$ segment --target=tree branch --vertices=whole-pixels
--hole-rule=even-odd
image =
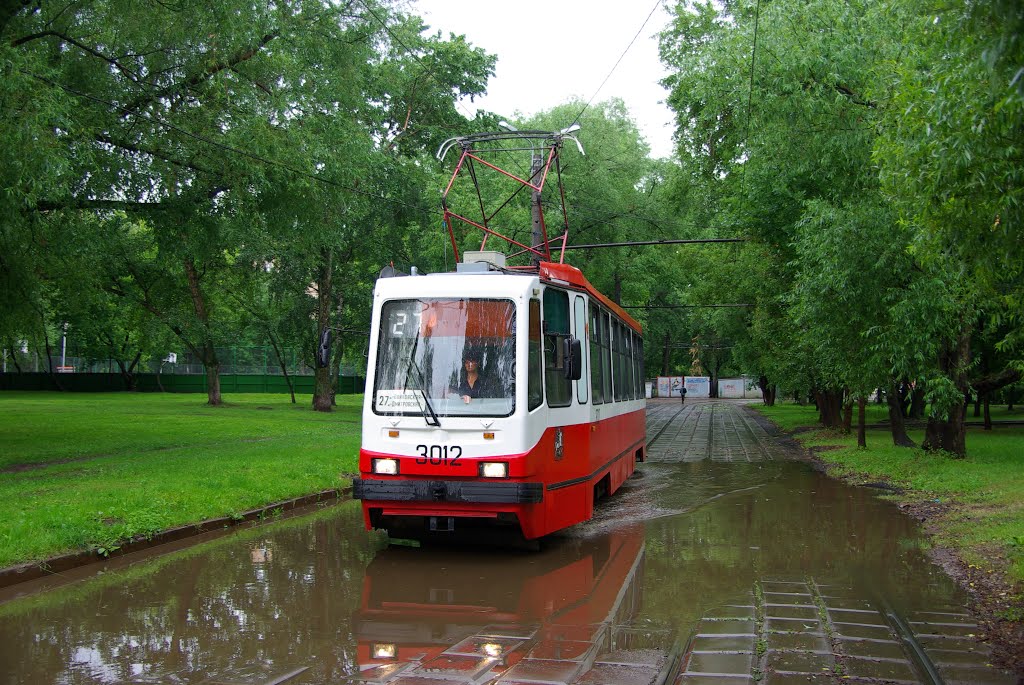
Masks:
[[[1001,388],[1019,381],[1024,375],[1019,369],[1008,368],[998,373],[983,377],[975,380],[971,382],[971,387],[980,395],[995,391]]]
[[[91,47],[63,33],[52,30],[47,30],[38,33],[27,35],[12,41],[11,46],[16,47],[35,40],[47,37],[55,37],[63,41],[71,44],[77,47],[84,52],[100,59],[115,67],[125,76],[135,83],[138,83],[139,79],[138,75],[120,63],[115,59],[106,55]]]
[[[267,44],[280,35],[280,31],[274,31],[265,35],[254,45],[240,51],[230,58],[224,61],[214,62],[182,83],[170,85],[144,97],[137,99],[125,107],[122,111],[123,116],[134,112],[151,102],[178,92],[193,88],[224,70],[229,70],[257,55]]]
[[[43,212],[59,211],[68,209],[75,210],[110,210],[149,211],[156,209],[164,209],[164,205],[159,202],[140,202],[93,199],[73,199],[66,202],[46,201],[39,201],[30,211]]]
[[[144,147],[123,141],[120,141],[105,135],[101,134],[96,136],[97,141],[120,149],[125,151],[148,155],[162,160],[170,164],[198,172],[212,175],[214,172],[189,162],[185,162],[174,158],[159,150]]]

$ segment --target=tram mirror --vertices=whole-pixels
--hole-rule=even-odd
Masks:
[[[564,338],[565,376],[568,380],[580,380],[582,373],[582,345],[580,340],[572,337],[568,337]]]
[[[316,360],[318,368],[325,368],[329,366],[330,362],[331,329],[325,328],[321,333],[316,355]]]

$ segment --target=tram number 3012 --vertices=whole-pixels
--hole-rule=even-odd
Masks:
[[[462,448],[459,446],[426,445],[420,444],[415,447],[419,455],[415,462],[418,464],[427,464],[436,465],[455,466],[462,455]]]

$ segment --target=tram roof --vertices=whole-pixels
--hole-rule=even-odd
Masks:
[[[584,290],[592,297],[600,302],[638,332],[642,330],[642,326],[619,306],[592,285],[578,268],[563,263],[545,262],[541,261],[539,268],[540,278],[545,281],[558,282],[563,282]]]
[[[490,275],[494,277],[502,274],[512,276],[536,276],[543,282],[566,286],[570,288],[583,291],[613,312],[624,322],[638,332],[642,332],[642,326],[631,316],[617,304],[594,287],[578,268],[562,263],[540,261],[539,266],[529,267],[491,268]],[[454,277],[458,278],[473,275],[483,275],[488,272],[478,271],[476,272],[443,272],[430,274],[430,276]],[[398,276],[402,279],[410,277],[405,274],[394,273],[393,276]],[[384,282],[391,279],[384,276]]]

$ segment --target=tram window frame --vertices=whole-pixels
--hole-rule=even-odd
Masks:
[[[533,411],[544,404],[543,359],[543,342],[541,318],[541,305],[539,299],[531,299],[528,304],[528,315],[527,364],[528,374],[527,393],[527,405],[528,411]]]
[[[549,287],[544,289],[542,309],[543,352],[544,388],[548,407],[558,408],[571,406],[573,397],[571,381],[565,375],[564,341],[570,334],[571,321],[568,291]]]
[[[600,315],[602,335],[601,342],[601,361],[603,369],[602,376],[603,392],[606,402],[613,402],[614,400],[612,381],[612,364],[611,355],[612,353],[610,335],[610,313],[601,307]]]
[[[575,295],[573,305],[573,322],[576,337],[586,344],[587,317],[586,300],[582,295]],[[587,359],[588,355],[583,353],[581,360],[580,378],[576,385],[577,403],[584,404],[589,402],[588,384],[589,372]]]
[[[592,401],[594,405],[604,404],[603,381],[603,367],[601,361],[601,343],[600,308],[590,301],[589,306],[590,320],[589,339],[589,352],[591,368],[591,389]]]

